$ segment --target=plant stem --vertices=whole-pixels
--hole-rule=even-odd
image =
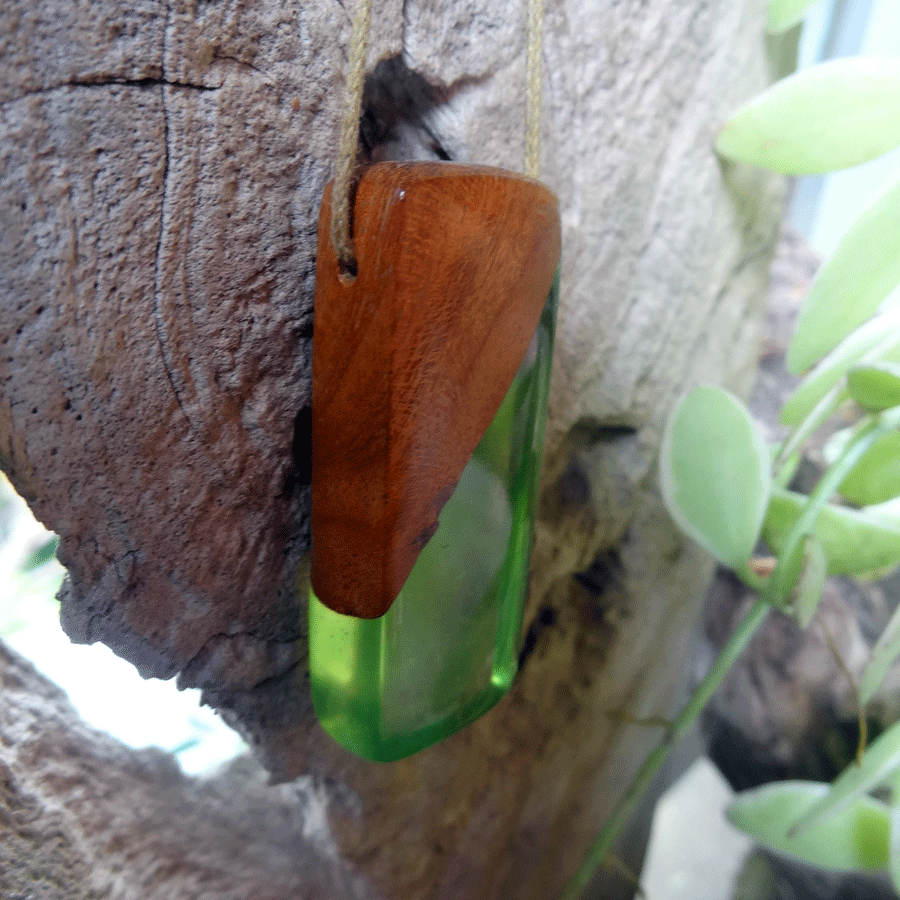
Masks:
[[[783,603],[795,585],[789,581],[789,574],[800,545],[813,530],[817,517],[846,476],[867,450],[881,437],[896,427],[895,417],[883,416],[879,418],[867,418],[860,423],[839,457],[825,472],[812,492],[788,535],[779,555],[778,562],[770,580],[772,599],[778,603]]]
[[[771,608],[765,599],[757,599],[720,652],[709,672],[672,724],[667,735],[645,760],[611,813],[590,850],[586,859],[568,886],[561,900],[577,900],[598,866],[603,862],[620,830],[633,813],[648,786],[663,764],[672,748],[681,742],[738,657],[764,620]]]
[[[833,414],[848,397],[848,392],[842,384],[838,384],[824,395],[804,419],[789,436],[777,454],[773,477],[774,483],[779,487],[786,487],[791,476],[790,459],[800,448],[803,443]]]

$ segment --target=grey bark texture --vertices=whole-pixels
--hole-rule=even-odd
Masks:
[[[335,154],[350,25],[349,4],[267,0],[92,2],[7,0],[0,13],[0,464],[43,522],[60,534],[59,555],[69,574],[61,595],[63,625],[74,641],[102,640],[148,675],[198,687],[248,738],[275,781],[307,778],[328,788],[328,832],[355,891],[400,898],[544,898],[556,894],[575,869],[623,785],[658,735],[609,714],[645,716],[671,713],[684,681],[710,563],[675,531],[657,496],[655,466],[663,422],[677,395],[701,380],[749,390],[783,193],[781,180],[720,163],[710,149],[718,123],[775,75],[765,49],[763,0],[553,0],[547,3],[544,41],[543,178],[560,196],[564,232],[562,295],[546,457],[526,625],[546,623],[511,693],[492,713],[453,738],[408,760],[380,767],[360,762],[331,744],[315,723],[309,698],[305,631],[309,370],[318,203]],[[363,132],[371,158],[435,156],[520,169],[524,125],[524,4],[473,0],[393,0],[376,10],[369,60],[370,80]],[[105,786],[100,737],[70,744],[85,764],[75,776],[97,803],[131,802]],[[93,875],[100,896],[130,897],[137,878],[128,863]],[[27,793],[40,760],[12,755],[10,790]],[[75,842],[98,858],[112,834],[86,820]],[[152,845],[159,867],[177,866],[178,849]],[[166,897],[232,896],[186,884]],[[38,804],[32,828],[55,828],[52,814]],[[171,775],[174,793],[202,790]]]
[[[272,788],[263,770],[250,759],[239,760],[209,779],[186,778],[170,754],[154,749],[133,751],[81,723],[62,691],[5,646],[0,647],[0,893],[4,900],[98,900],[112,897],[139,900],[172,900],[176,898],[214,898],[218,900],[269,900],[367,896],[362,880],[337,858],[336,848],[319,824],[327,791],[323,783],[308,777]],[[333,791],[329,802],[340,802]]]

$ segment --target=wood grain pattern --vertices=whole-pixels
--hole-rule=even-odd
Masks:
[[[336,612],[372,619],[385,613],[403,586],[419,554],[437,528],[439,514],[510,385],[536,327],[560,256],[560,229],[556,195],[536,181],[493,168],[437,163],[380,163],[365,170],[356,193],[353,228],[359,275],[351,284],[341,279],[329,235],[331,188],[327,187],[320,216],[313,352],[313,589],[320,600]]]

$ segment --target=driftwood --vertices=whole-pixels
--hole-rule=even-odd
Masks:
[[[332,166],[350,24],[345,6],[269,0],[227,0],[221,3],[9,0],[0,13],[0,464],[43,522],[58,533],[68,577],[61,595],[63,624],[73,641],[104,641],[148,676],[179,676],[246,734],[275,781],[305,776],[327,787],[328,828],[342,861],[375,894],[400,897],[548,897],[570,877],[623,784],[657,735],[609,714],[666,714],[678,699],[709,564],[669,523],[655,489],[655,457],[662,425],[676,395],[701,379],[749,389],[783,191],[780,180],[720,163],[710,149],[717,123],[772,77],[762,38],[763,4],[755,0],[615,2],[590,0],[548,5],[544,42],[543,177],[560,197],[564,231],[562,298],[543,492],[535,545],[524,668],[508,699],[470,729],[412,759],[383,767],[361,763],[329,743],[312,717],[307,683],[304,604],[308,509],[309,370],[316,221],[320,196]],[[370,158],[448,158],[519,169],[524,119],[523,18],[507,4],[454,0],[385,4],[376,17],[362,137]],[[117,896],[146,895],[126,859],[115,873],[93,875]],[[129,802],[105,794],[103,765],[77,774],[97,803]],[[15,755],[6,774],[13,791],[26,791],[31,759]],[[87,824],[77,840],[103,847],[108,834]],[[162,869],[182,851],[151,844]],[[53,829],[54,817],[38,810],[30,827]],[[167,896],[197,896],[188,883]],[[89,740],[70,751],[90,759]]]

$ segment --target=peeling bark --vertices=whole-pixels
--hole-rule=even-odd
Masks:
[[[656,735],[624,725],[608,713],[666,714],[679,697],[709,564],[673,529],[655,488],[656,453],[665,415],[679,392],[704,379],[746,392],[753,378],[760,315],[782,202],[780,180],[720,164],[709,149],[718,122],[771,78],[763,43],[763,4],[754,0],[548,3],[544,44],[543,173],[560,198],[564,229],[562,298],[546,463],[526,626],[545,618],[510,697],[473,727],[412,759],[385,766],[364,765],[331,745],[314,722],[309,701],[305,633],[309,371],[317,204],[333,162],[350,23],[345,6],[268,0],[77,5],[63,0],[11,0],[0,11],[0,463],[41,520],[60,535],[59,555],[69,574],[61,595],[63,624],[73,641],[104,641],[148,676],[178,675],[245,732],[276,781],[303,776],[339,784],[359,804],[329,809],[342,857],[381,896],[546,898],[570,877],[620,788]],[[403,53],[369,84],[366,125],[372,157],[443,157],[520,169],[524,113],[523,18],[502,3],[389,2],[377,15],[368,66]]]

